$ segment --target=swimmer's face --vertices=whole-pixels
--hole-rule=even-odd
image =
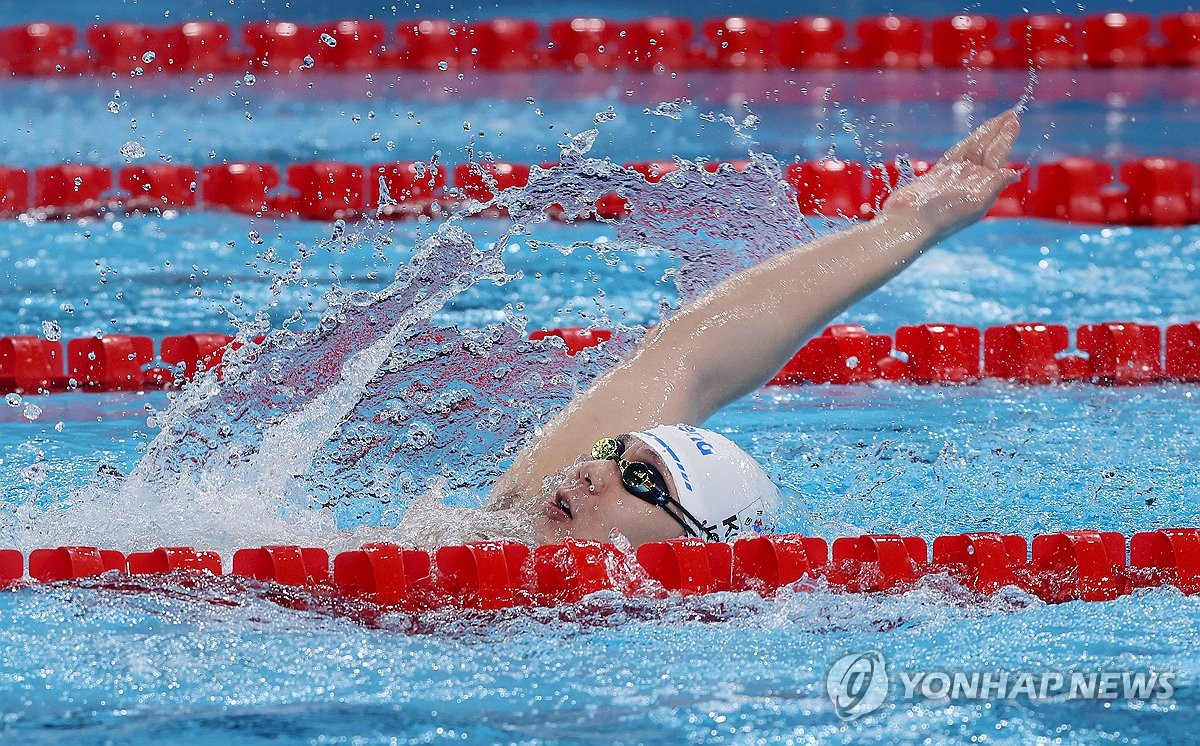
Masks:
[[[542,543],[558,543],[568,538],[609,542],[615,532],[623,534],[635,548],[643,544],[683,536],[683,529],[663,508],[647,502],[630,493],[623,485],[620,468],[616,460],[596,460],[588,456],[581,459],[566,471],[563,480],[542,506],[535,520],[535,528]],[[628,461],[640,461],[655,467],[665,480],[669,493],[672,497],[677,494],[668,472],[658,455],[635,436],[625,435],[623,439],[625,448],[622,458]]]

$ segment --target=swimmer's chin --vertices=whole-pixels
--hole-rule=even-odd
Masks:
[[[549,515],[550,508],[548,505],[543,512],[533,516],[531,529],[538,545],[559,544],[572,537],[570,529],[571,524],[569,520],[562,520]]]

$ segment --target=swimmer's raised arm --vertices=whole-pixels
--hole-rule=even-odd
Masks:
[[[600,378],[549,424],[541,437],[521,454],[493,492],[493,503],[505,502],[504,497],[536,490],[542,478],[567,465],[599,438],[671,423],[700,424],[716,411],[767,382],[808,338],[838,314],[897,274],[930,246],[980,219],[1017,174],[1004,167],[1020,127],[1016,113],[1008,112],[985,123],[943,156],[934,169],[892,194],[880,215],[871,221],[789,250],[723,281],[705,295],[682,306],[673,317],[653,330],[630,357]]]

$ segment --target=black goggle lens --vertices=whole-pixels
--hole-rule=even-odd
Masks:
[[[602,438],[596,442],[592,448],[591,453],[592,458],[596,460],[614,460],[619,458],[622,454],[624,450],[624,445],[619,439],[613,438]]]
[[[592,448],[591,455],[594,460],[616,460],[620,470],[623,486],[630,492],[644,501],[660,506],[671,501],[664,478],[653,466],[639,461],[626,461],[621,458],[625,449],[625,443],[619,438],[602,438],[596,442]]]

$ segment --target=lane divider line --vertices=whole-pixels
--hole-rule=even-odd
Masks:
[[[96,216],[106,212],[135,213],[206,209],[251,215],[319,220],[352,219],[367,213],[397,220],[446,213],[470,199],[487,206],[501,191],[527,185],[533,165],[498,161],[454,165],[451,189],[446,167],[414,160],[363,165],[330,160],[277,166],[266,162],[234,162],[198,167],[180,164],[128,165],[115,170],[106,165],[61,163],[28,168],[0,165],[0,218],[69,219]],[[1200,171],[1193,162],[1152,156],[1116,164],[1077,156],[1033,165],[1009,164],[1021,170],[1021,179],[1004,190],[989,213],[991,217],[1033,217],[1077,223],[1171,226],[1200,222]],[[826,159],[788,163],[784,178],[795,191],[799,208],[804,215],[861,220],[872,218],[901,181],[902,171],[920,175],[934,166],[933,161],[914,160],[876,164]],[[606,193],[581,215],[567,215],[556,205],[550,216],[568,220],[596,219],[615,220],[629,215],[630,205],[619,194]],[[681,169],[674,160],[625,163],[652,184]],[[713,173],[723,167],[741,171],[751,167],[748,161],[706,162],[702,168]],[[496,216],[501,207],[477,211],[483,217]],[[536,164],[549,170],[559,164]]]
[[[1018,69],[1135,68],[1200,65],[1200,12],[1169,13],[1157,18],[1137,12],[1108,12],[1083,15],[1035,14],[1002,19],[991,15],[967,14],[931,18],[891,15],[871,16],[853,20],[821,16],[786,18],[716,17],[697,22],[681,17],[655,17],[618,21],[600,18],[562,18],[543,25],[533,19],[497,18],[465,23],[443,19],[403,20],[392,26],[380,20],[351,19],[309,24],[286,21],[247,22],[240,27],[241,46],[234,47],[234,27],[220,20],[199,20],[154,27],[130,22],[95,23],[80,29],[64,23],[40,22],[0,28],[0,72],[24,76],[185,74],[230,72],[283,73],[332,70],[342,72],[397,70],[457,73],[463,70],[531,72],[546,69],[577,71],[635,70],[642,71],[820,69]]]
[[[972,532],[934,538],[931,551],[924,538],[886,534],[836,538],[831,545],[824,539],[792,534],[752,536],[726,543],[687,538],[645,544],[629,555],[611,544],[570,540],[562,544],[533,547],[518,543],[484,542],[427,550],[375,542],[330,558],[325,549],[275,545],[236,550],[231,568],[234,575],[276,585],[301,588],[316,596],[346,598],[415,613],[444,607],[490,609],[570,603],[605,589],[639,597],[693,596],[719,592],[751,591],[768,598],[787,586],[801,590],[815,583],[843,593],[903,592],[928,575],[946,574],[981,595],[1013,585],[1049,603],[1114,600],[1139,588],[1172,586],[1189,595],[1200,593],[1200,528],[1165,528],[1126,536],[1111,531],[1071,530],[1025,538],[991,532]],[[129,554],[92,547],[67,546],[32,550],[27,559],[17,550],[0,550],[0,588],[19,588],[34,583],[72,581],[104,574],[223,573],[219,555],[189,547],[165,547]]]

